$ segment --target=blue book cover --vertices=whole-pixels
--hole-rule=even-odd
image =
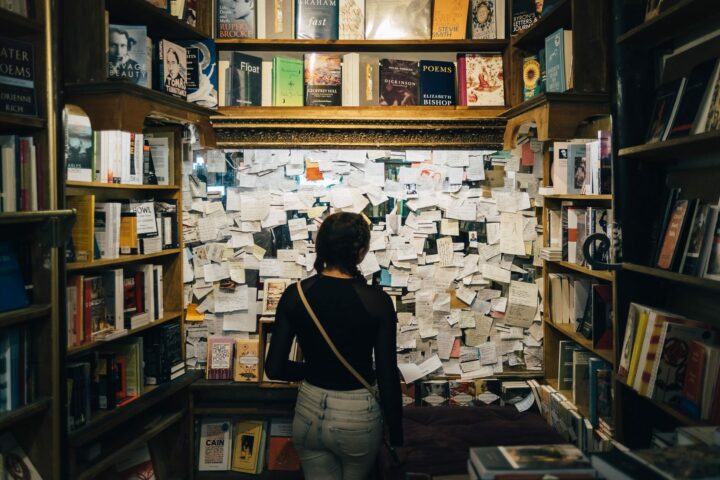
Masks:
[[[451,106],[456,105],[455,89],[456,79],[454,62],[420,60],[420,105],[431,106]]]
[[[336,40],[339,38],[339,9],[338,0],[296,0],[296,8],[295,12],[296,16],[296,39],[313,39]]]
[[[18,261],[16,252],[13,246],[9,241],[0,242],[0,311],[6,311],[26,307],[29,303]]]
[[[202,40],[183,40],[175,42],[181,46],[186,48],[188,52],[188,64],[187,101],[208,108],[217,108],[218,104],[218,75],[216,67],[217,63],[215,44],[213,40],[209,39]]]
[[[602,359],[596,358],[591,358],[589,361],[589,400],[588,407],[589,419],[594,428],[598,426],[598,407],[597,403],[598,391],[598,370],[603,369],[606,364]]]
[[[564,52],[564,31],[562,28],[545,38],[546,92],[562,92],[566,90],[566,86]]]
[[[0,112],[7,113],[29,115],[37,115],[37,109],[34,86],[34,57],[32,44],[7,38],[0,37],[0,50],[4,53],[0,58],[0,93]]]

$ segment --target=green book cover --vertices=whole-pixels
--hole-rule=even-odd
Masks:
[[[272,86],[273,98],[273,106],[304,106],[304,64],[303,60],[284,57],[275,57],[273,60]]]

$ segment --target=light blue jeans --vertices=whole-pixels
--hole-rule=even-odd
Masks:
[[[382,438],[382,420],[381,409],[374,396],[365,389],[346,391],[328,390],[303,382],[299,390],[293,423],[293,439],[299,455],[305,478],[309,480],[364,480],[371,477],[374,465]]]

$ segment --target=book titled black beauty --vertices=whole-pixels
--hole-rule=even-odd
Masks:
[[[455,89],[455,68],[454,63],[438,61],[420,60],[419,65],[420,93],[420,105],[431,106],[451,106],[456,104]]]
[[[695,66],[691,71],[687,79],[684,91],[677,111],[667,136],[668,139],[686,136],[689,134],[693,127],[696,116],[716,64],[717,60],[713,58]]]
[[[261,58],[237,52],[232,52],[229,67],[227,71],[228,78],[226,83],[228,87],[226,91],[226,100],[225,105],[230,106],[260,106],[262,94],[262,60]]]
[[[296,39],[314,39],[337,40],[339,36],[339,0],[296,0]]]
[[[0,37],[0,111],[6,113],[29,115],[36,115],[37,111],[34,84],[34,60],[32,44],[11,39]]]
[[[380,81],[380,105],[393,106],[418,105],[418,91],[419,77],[418,62],[414,61],[387,59],[381,59],[379,75]]]
[[[313,53],[304,55],[304,70],[305,106],[341,106],[342,81],[341,56],[338,54],[330,54]]]

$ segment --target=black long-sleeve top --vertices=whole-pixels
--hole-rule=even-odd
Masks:
[[[317,275],[302,281],[303,290],[311,307],[339,351],[367,382],[372,384],[377,381],[383,410],[388,427],[391,445],[402,445],[402,405],[399,375],[396,354],[396,329],[397,317],[390,298],[385,292],[373,288],[358,280]],[[290,381],[304,380],[318,387],[334,390],[350,390],[364,388],[340,362],[329,347],[306,310],[297,291],[297,286],[293,283],[284,292],[277,307],[272,337],[265,365],[265,371],[269,378]],[[290,349],[296,335],[304,358],[303,363],[288,360]],[[375,356],[375,371],[372,364],[373,351]]]

